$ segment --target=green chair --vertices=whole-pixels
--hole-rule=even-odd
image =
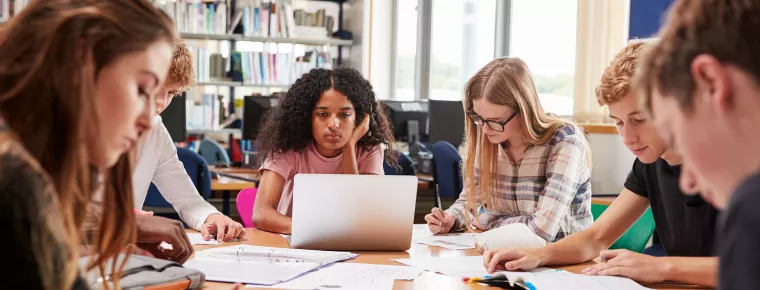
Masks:
[[[640,253],[644,250],[655,229],[655,224],[651,209],[650,208],[640,217],[638,221],[621,236],[609,249],[625,249]],[[609,207],[610,203],[605,201],[592,200],[591,210],[594,221]]]

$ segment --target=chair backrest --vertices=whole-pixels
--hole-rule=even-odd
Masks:
[[[200,142],[199,148],[199,152],[202,157],[206,160],[207,164],[212,165],[216,165],[219,163],[223,163],[227,165],[231,163],[229,156],[227,152],[219,143],[214,140],[209,139],[205,139]]]
[[[462,179],[461,164],[462,159],[455,147],[446,141],[438,141],[433,146],[433,156],[434,170],[433,175],[434,183],[438,185],[438,191],[440,196],[442,197],[457,198],[462,191],[463,185]]]
[[[240,191],[236,199],[236,204],[238,212],[245,228],[254,228],[252,220],[252,216],[253,208],[257,192],[257,188],[248,188]]]
[[[193,151],[188,149],[178,147],[177,152],[179,160],[183,163],[184,168],[201,196],[205,199],[209,198],[211,194],[211,175],[206,161],[199,155]],[[148,191],[144,204],[145,206],[156,207],[164,207],[168,208],[173,206],[169,202],[164,199],[160,192],[154,184],[151,184]]]
[[[407,155],[393,149],[389,154],[396,154],[398,160],[398,164],[399,168],[392,166],[385,161],[384,160],[383,166],[385,175],[415,175],[416,171],[414,167],[412,159]]]
[[[639,218],[637,222],[626,231],[609,249],[625,249],[639,253],[641,253],[645,248],[654,231],[655,224],[651,209],[647,209],[647,211]],[[591,210],[595,221],[609,206],[611,202],[605,201],[592,200]]]

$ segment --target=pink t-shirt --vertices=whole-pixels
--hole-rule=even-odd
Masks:
[[[263,170],[270,170],[280,175],[286,180],[278,207],[278,211],[282,214],[291,217],[292,215],[293,181],[296,174],[302,173],[313,174],[336,174],[340,173],[342,164],[342,154],[331,158],[325,157],[316,151],[313,144],[307,147],[306,151],[301,153],[293,151],[276,155],[272,158],[266,160],[259,170],[263,174]],[[383,165],[383,153],[380,145],[368,150],[357,149],[357,159],[358,169],[360,174],[373,174],[380,175],[384,174]]]

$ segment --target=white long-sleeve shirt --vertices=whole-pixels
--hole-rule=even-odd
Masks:
[[[151,182],[155,184],[163,196],[175,209],[183,221],[190,226],[199,231],[209,215],[217,213],[221,214],[216,208],[204,200],[197,190],[178,157],[176,148],[168,131],[165,127],[159,115],[153,121],[153,126],[141,143],[133,176],[133,185],[135,208],[142,209]]]

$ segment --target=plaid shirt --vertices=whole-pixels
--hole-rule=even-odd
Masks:
[[[540,237],[550,242],[558,240],[588,227],[594,222],[591,213],[591,195],[590,168],[586,161],[586,146],[582,130],[573,125],[566,125],[559,128],[547,145],[532,145],[527,148],[521,160],[514,166],[503,150],[499,150],[498,171],[495,175],[497,186],[494,201],[497,205],[487,209],[477,205],[478,213],[471,213],[471,217],[476,215],[484,231],[513,223],[524,223]],[[459,198],[446,212],[455,216],[457,220],[453,229],[458,230],[464,229],[466,206],[466,184]],[[475,175],[476,191],[479,190],[478,180],[480,172],[476,163]]]

